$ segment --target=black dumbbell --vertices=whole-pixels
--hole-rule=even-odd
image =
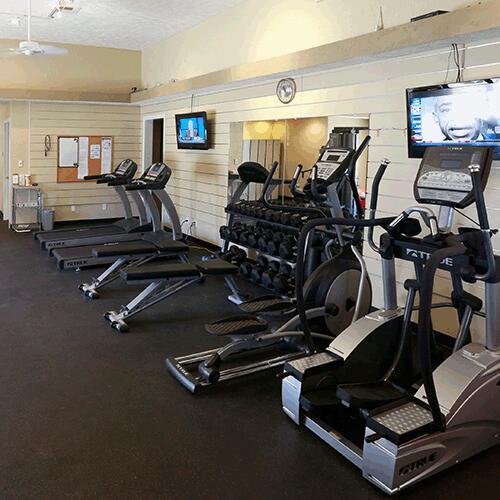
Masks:
[[[276,232],[278,233],[274,233],[272,238],[268,243],[267,248],[267,252],[271,255],[278,255],[279,253],[279,248],[281,243],[285,240],[285,236],[283,232]]]
[[[263,251],[267,251],[267,247],[270,240],[271,241],[274,233],[270,230],[264,230],[258,240],[258,248]]]
[[[234,246],[235,250],[234,249],[233,253],[232,263],[238,265],[246,261],[247,259],[247,254],[245,250],[241,248],[235,247]]]
[[[247,241],[246,245],[251,248],[257,248],[258,246],[258,240],[262,232],[263,231],[259,228],[255,228],[253,232],[249,232],[248,236],[247,237]]]
[[[231,241],[235,242],[239,242],[239,238],[241,233],[246,229],[246,225],[244,224],[239,223],[235,223],[231,229],[230,233],[230,237]]]
[[[247,279],[251,277],[251,273],[253,269],[254,265],[247,261],[240,264],[239,269],[240,275],[241,275]]]
[[[263,272],[261,279],[262,284],[268,288],[273,288],[273,281],[275,276],[279,273],[280,267],[280,261],[272,260],[269,264],[268,268]]]
[[[283,294],[287,293],[294,289],[295,283],[295,273],[293,269],[289,276],[280,273],[275,276],[273,280],[273,287],[276,292]]]
[[[279,247],[279,254],[281,258],[286,259],[291,259],[294,255],[296,251],[296,237],[292,235],[287,235],[282,242]]]
[[[253,268],[251,272],[251,276],[250,277],[253,282],[257,283],[261,283],[262,276],[263,272],[268,268],[269,262],[267,258],[263,256],[258,256],[256,260],[256,264]]]
[[[223,240],[230,238],[230,231],[228,226],[224,225],[220,227],[219,231],[221,239],[225,239]]]
[[[281,263],[279,266],[278,273],[283,275],[284,276],[289,278],[292,275],[293,269],[291,266],[285,263]]]

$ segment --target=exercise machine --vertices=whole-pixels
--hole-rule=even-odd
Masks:
[[[124,213],[124,218],[112,224],[74,229],[60,229],[38,232],[33,235],[40,243],[41,248],[50,252],[54,249],[80,246],[85,245],[94,245],[116,241],[134,239],[137,233],[142,234],[151,230],[151,225],[147,220],[147,216],[144,205],[140,197],[135,193],[131,195],[138,211],[139,219],[133,216],[130,202],[124,190],[123,185],[131,181],[135,176],[137,169],[137,164],[133,161],[128,159],[121,162],[112,173],[85,177],[84,180],[92,180],[99,184],[106,184],[113,187],[123,207]]]
[[[113,186],[119,186],[124,193],[129,193],[144,206],[148,217],[153,223],[151,228],[147,231],[122,234],[107,237],[105,246],[108,251],[95,252],[94,248],[100,244],[100,237],[96,243],[91,243],[92,238],[88,238],[85,245],[66,248],[55,248],[51,250],[51,254],[55,259],[59,270],[78,270],[88,267],[107,265],[114,263],[118,257],[113,250],[123,251],[123,247],[116,247],[120,243],[127,242],[131,245],[127,249],[138,251],[138,247],[142,245],[144,249],[152,249],[151,244],[169,243],[172,238],[167,238],[162,227],[161,218],[151,191],[158,197],[170,218],[174,240],[182,240],[182,234],[178,217],[171,199],[164,190],[171,175],[171,169],[163,163],[154,163],[147,168],[140,178],[135,181],[120,179],[108,182]]]
[[[165,362],[168,370],[188,391],[197,392],[211,385],[280,367],[286,362],[307,355],[307,348],[301,328],[301,319],[296,313],[296,303],[294,299],[285,299],[274,296],[262,296],[244,302],[239,306],[244,314],[223,319],[205,326],[207,331],[214,336],[231,339],[225,346],[189,355],[169,358]],[[314,333],[315,338],[326,347],[332,339],[351,324],[370,310],[372,291],[365,264],[359,248],[361,234],[336,225],[328,231],[331,244],[327,246],[330,258],[311,273],[304,285],[303,293],[307,307],[307,321],[321,326],[321,331]],[[296,185],[301,172],[301,166],[297,169],[291,184],[291,190],[295,197],[310,200],[309,207],[290,207],[298,213],[320,216],[324,213],[313,205],[326,207],[333,216],[343,220],[346,207],[341,206],[339,195],[344,183],[348,183],[357,160],[369,142],[368,137],[358,150],[346,148],[325,149],[314,168],[312,176],[303,193],[298,192]],[[270,185],[277,167],[276,162],[268,177],[263,193],[264,204],[270,209],[281,210],[284,206],[274,205],[266,200],[266,188]],[[267,320],[274,320],[274,326]]]
[[[100,297],[100,290],[120,278],[122,273],[155,261],[165,259],[178,258],[183,262],[187,262],[187,254],[189,247],[184,241],[178,214],[174,204],[165,189],[172,173],[170,167],[163,163],[153,164],[153,165],[140,179],[132,180],[129,184],[123,185],[126,192],[139,193],[147,209],[153,224],[153,231],[145,235],[139,240],[130,242],[102,245],[90,249],[92,259],[113,259],[112,264],[103,272],[89,283],[83,283],[79,285],[79,289],[87,298],[96,299]],[[172,234],[165,232],[162,221],[162,211],[167,214],[172,230]],[[161,209],[160,211],[155,202],[155,196],[160,201]]]
[[[240,304],[247,298],[239,290],[234,278],[239,270],[238,266],[221,258],[215,258],[198,262],[194,264],[184,263],[153,263],[145,265],[130,267],[122,271],[120,275],[126,283],[148,283],[147,287],[136,297],[117,311],[107,311],[104,316],[114,330],[124,333],[129,330],[128,321],[133,317],[174,294],[194,284],[203,282],[207,277],[216,276],[222,276],[231,293],[227,299],[233,303]],[[233,194],[232,203],[237,203],[243,194],[251,183],[264,184],[268,176],[267,170],[259,164],[254,162],[245,162],[237,169],[240,175],[241,183]],[[228,248],[224,246],[222,256],[228,253]],[[231,214],[228,219],[233,220]]]
[[[371,246],[381,255],[384,292],[384,308],[371,313],[355,322],[334,339],[325,351],[317,353],[307,321],[301,322],[311,355],[285,364],[282,385],[282,403],[284,411],[294,422],[307,428],[362,470],[363,477],[387,493],[393,494],[497,444],[500,431],[500,309],[500,257],[494,255],[491,238],[496,232],[490,228],[483,193],[489,174],[492,158],[491,148],[469,146],[427,147],[414,183],[414,194],[419,205],[410,207],[390,222],[375,218],[373,209],[367,221],[320,220],[306,225],[299,240],[299,259],[303,257],[308,232],[313,230],[315,223],[363,225],[369,228],[368,238]],[[449,306],[457,312],[459,327],[455,343],[445,342],[446,337],[433,330],[431,310]],[[412,263],[415,269],[415,279],[406,280],[407,300],[404,308],[398,307],[395,266],[396,258]],[[434,277],[437,269],[450,275],[453,288],[450,303],[432,303]],[[457,233],[452,233],[454,209],[463,209],[474,204],[478,217],[478,227],[460,227]],[[470,326],[475,314],[485,318],[485,342],[471,342]],[[464,290],[464,283],[484,282],[484,314],[482,299]],[[377,199],[379,183],[386,169],[382,167],[375,178],[372,197]],[[385,228],[378,245],[374,242],[373,229],[376,225]],[[418,329],[411,321],[413,311],[419,311]],[[420,237],[420,223],[417,214],[429,232]],[[297,300],[301,315],[305,319],[303,300]],[[414,305],[417,293],[421,296],[419,308]],[[429,206],[440,206],[438,216]]]

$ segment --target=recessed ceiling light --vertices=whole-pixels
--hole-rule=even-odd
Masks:
[[[10,17],[9,23],[11,26],[20,27],[21,25],[21,20],[19,17],[15,16],[11,18]]]

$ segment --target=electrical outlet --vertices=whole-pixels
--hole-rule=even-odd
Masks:
[[[72,205],[71,208],[71,212],[76,212],[76,206]]]
[[[107,210],[107,205],[108,204],[104,203],[102,205],[102,210],[105,211]]]
[[[24,162],[23,160],[19,160],[18,163],[18,167],[21,168],[24,166]]]

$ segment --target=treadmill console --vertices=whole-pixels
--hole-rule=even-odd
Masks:
[[[323,183],[329,184],[337,182],[341,180],[351,163],[355,151],[351,149],[331,148],[327,148],[322,154],[320,158],[317,162],[317,179]]]
[[[114,171],[113,174],[116,177],[133,177],[137,169],[137,164],[133,160],[127,159],[121,162]]]
[[[427,148],[420,166],[414,185],[414,195],[417,202],[426,204],[443,205],[462,209],[474,203],[473,184],[469,169],[469,165],[476,165],[480,168],[483,190],[489,176],[492,160],[492,148],[469,146],[436,146]]]
[[[165,163],[158,162],[160,163],[153,163],[144,173],[140,180],[141,183],[148,184],[152,183],[159,184],[165,186],[170,178],[172,171]]]

